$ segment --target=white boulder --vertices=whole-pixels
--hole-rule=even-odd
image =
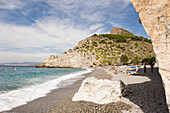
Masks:
[[[122,81],[113,81],[106,79],[99,79],[92,77],[88,77],[90,78],[85,79],[82,83],[81,87],[79,88],[78,92],[76,92],[72,99],[72,101],[81,101],[81,100],[85,101],[89,101],[99,104],[105,104],[113,102],[118,102],[122,96],[121,91],[122,91],[122,87],[124,87],[124,84],[122,84]]]

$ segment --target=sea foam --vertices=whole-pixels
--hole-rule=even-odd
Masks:
[[[77,79],[83,77],[80,75],[84,74],[89,73],[93,70],[91,69],[87,69],[82,71],[76,72],[59,77],[61,78],[54,79],[44,83],[40,84],[38,84],[31,86],[19,89],[11,91],[1,94],[0,95],[0,112],[2,111],[11,110],[11,109],[22,105],[27,104],[27,102],[31,101],[44,96],[50,92],[54,89],[58,89],[56,88],[65,86],[69,84],[71,84],[77,80]],[[70,80],[70,82],[64,83],[66,84],[58,85],[63,81],[68,80],[69,78]],[[71,77],[72,78],[77,78],[73,80],[73,79],[71,81]]]

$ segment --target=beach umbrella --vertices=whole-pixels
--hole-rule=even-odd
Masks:
[[[136,68],[136,66],[132,66],[129,68]],[[137,66],[139,68],[142,66]]]
[[[132,66],[129,68],[136,68],[136,66]]]

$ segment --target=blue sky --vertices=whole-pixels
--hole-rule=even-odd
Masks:
[[[76,46],[79,41],[93,34],[109,33],[112,27],[119,27],[127,30],[138,36],[143,36],[149,38],[144,29],[142,25],[138,23],[138,15],[130,1],[131,0],[102,0],[98,1],[94,0],[0,0],[0,63],[9,62],[15,62],[34,61],[41,62],[47,58],[52,54],[60,54],[65,51]]]

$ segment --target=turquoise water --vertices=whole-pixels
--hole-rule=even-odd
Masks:
[[[0,66],[0,93],[8,91],[17,89],[28,86],[38,84],[40,84],[50,80],[55,79],[64,75],[75,72],[80,71],[82,71],[82,69],[64,68],[43,68],[25,67],[20,67]],[[16,70],[16,71],[14,70],[15,68]]]
[[[44,96],[53,90],[62,86],[63,87],[73,83],[74,82],[80,78],[83,77],[82,74],[88,73],[92,71],[89,69],[84,69],[64,68],[44,68],[24,67],[0,66],[0,112],[2,111],[9,110],[11,109],[27,103],[28,102],[38,98]],[[62,81],[68,80],[69,78],[69,82],[63,82],[62,84]]]

